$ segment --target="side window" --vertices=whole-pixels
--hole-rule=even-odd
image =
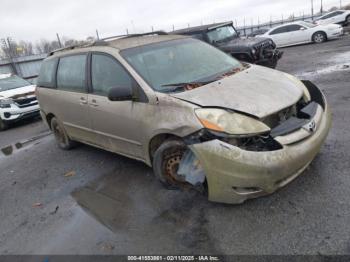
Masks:
[[[98,54],[92,54],[92,66],[91,70],[92,82],[93,93],[95,94],[107,96],[110,89],[114,87],[128,87],[132,88],[132,79],[123,67],[113,58],[106,55]]]
[[[334,13],[337,13],[335,14],[336,16],[339,15],[343,14],[345,12],[342,11],[338,11]]]
[[[330,15],[332,14],[327,14],[329,15],[326,15],[320,18],[320,20],[324,20],[330,18]]]
[[[282,33],[288,32],[288,26],[282,26],[284,27],[280,27],[276,29],[269,33],[269,35],[272,35]]]
[[[290,25],[288,26],[288,30],[289,32],[298,31],[300,30],[302,26],[294,24],[295,25]]]
[[[86,61],[87,55],[73,55],[69,56],[60,58],[58,67],[57,76],[57,89],[59,89],[76,92],[86,92],[86,87],[85,83],[86,75],[85,77],[86,65]]]
[[[37,82],[38,86],[52,88],[54,87],[54,78],[57,61],[56,57],[55,59],[51,59],[43,61],[43,62],[40,69],[38,80]]]
[[[331,18],[340,14],[336,11],[334,12],[333,12],[329,14],[322,18],[322,19],[326,19]]]

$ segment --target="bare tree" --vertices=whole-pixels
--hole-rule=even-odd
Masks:
[[[327,11],[331,12],[337,10],[338,10],[338,8],[334,6],[332,7]]]
[[[18,53],[24,56],[32,55],[34,54],[34,50],[33,45],[31,42],[27,41],[20,41],[18,44],[17,49]]]
[[[35,48],[36,49],[38,53],[48,53],[56,49],[60,48],[58,41],[50,41],[45,39],[41,39],[40,41],[36,43]]]

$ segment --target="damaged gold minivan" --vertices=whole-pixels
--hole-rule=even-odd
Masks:
[[[193,188],[207,192],[209,200],[227,203],[241,203],[246,200],[271,193],[292,181],[307,167],[316,155],[327,136],[331,123],[330,110],[321,91],[309,81],[300,81],[291,75],[264,67],[242,63],[219,50],[201,41],[184,36],[170,35],[160,32],[114,37],[83,46],[76,46],[52,52],[43,63],[38,81],[37,94],[43,118],[52,130],[61,149],[69,149],[78,141],[140,160],[153,167],[155,176],[168,188]]]

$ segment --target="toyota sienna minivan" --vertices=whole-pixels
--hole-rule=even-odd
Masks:
[[[214,47],[193,38],[159,32],[111,38],[83,46],[76,46],[52,52],[43,63],[38,81],[37,92],[42,117],[54,133],[59,147],[66,149],[72,148],[77,141],[139,160],[153,167],[155,175],[166,188],[191,188],[207,193],[210,201],[229,203],[241,203],[248,199],[269,194],[286,185],[303,172],[319,151],[327,136],[331,123],[331,114],[324,95],[312,82],[299,80],[291,75],[261,66],[242,63]]]

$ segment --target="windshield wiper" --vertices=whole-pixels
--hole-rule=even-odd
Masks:
[[[160,85],[163,87],[171,86],[178,87],[183,87],[189,85],[203,85],[208,84],[216,80],[215,78],[215,80],[207,81],[200,81],[188,82],[172,83]]]

